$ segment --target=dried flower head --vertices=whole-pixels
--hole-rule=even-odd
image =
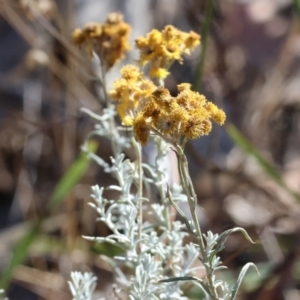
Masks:
[[[146,144],[146,143],[151,131],[157,132],[164,136],[169,135],[173,141],[180,142],[181,138],[196,139],[204,135],[209,134],[212,128],[211,119],[220,125],[221,125],[225,122],[226,116],[223,110],[219,109],[216,105],[206,100],[204,96],[191,90],[189,84],[185,83],[178,85],[179,94],[175,97],[172,97],[167,89],[160,87],[155,91],[153,92],[146,105],[144,105],[140,112],[133,122],[133,127],[136,138],[142,144]]]
[[[168,69],[172,63],[176,60],[182,63],[182,56],[184,53],[189,54],[191,50],[195,48],[200,42],[200,36],[196,33],[192,31],[188,33],[183,32],[168,24],[161,32],[155,29],[153,30],[144,37],[140,37],[135,41],[136,45],[136,48],[140,50],[140,54],[139,63],[143,66],[149,63],[150,67],[149,73],[151,77],[163,79],[169,74]]]
[[[117,111],[122,121],[123,125],[128,126],[132,126],[134,118],[137,115],[138,111],[156,88],[152,81],[144,78],[143,75],[137,67],[133,65],[127,65],[121,69],[122,78],[115,81],[113,85],[113,89],[110,93],[110,95],[114,100],[118,102]]]
[[[117,63],[119,60],[123,58],[126,52],[130,49],[128,40],[130,31],[130,26],[124,22],[122,14],[118,13],[112,13],[108,15],[106,22],[102,24],[94,22],[87,23],[82,29],[78,28],[73,31],[73,43],[81,47],[84,47],[88,54],[90,58],[93,56],[93,51],[97,54],[107,70]]]

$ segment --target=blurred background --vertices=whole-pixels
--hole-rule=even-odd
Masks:
[[[210,136],[190,143],[187,150],[190,161],[190,169],[200,204],[204,208],[203,231],[221,232],[234,226],[243,226],[257,243],[251,246],[241,235],[233,235],[228,240],[222,258],[229,270],[222,272],[228,281],[233,281],[244,264],[251,261],[257,264],[261,277],[250,271],[245,278],[239,299],[275,299],[300,300],[300,134],[300,0],[185,0],[100,0],[1,0],[0,5],[0,260],[0,285],[6,289],[9,299],[71,299],[67,283],[70,278],[70,271],[92,271],[99,278],[96,298],[104,295],[112,300],[112,272],[98,254],[112,254],[113,250],[82,239],[82,235],[107,235],[107,229],[95,222],[96,214],[88,205],[91,185],[107,186],[111,180],[94,162],[89,162],[79,150],[94,122],[79,110],[83,107],[101,113],[101,97],[98,84],[89,77],[91,65],[71,43],[71,34],[74,28],[90,21],[104,22],[109,12],[120,11],[132,27],[131,40],[133,48],[134,39],[154,28],[161,29],[169,23],[184,31],[193,30],[202,35],[202,45],[186,58],[183,65],[174,64],[165,85],[176,94],[176,83],[188,82],[227,112],[228,120],[224,127],[215,128]],[[137,59],[137,52],[133,49],[125,60],[109,72],[108,86],[117,78],[122,65]],[[112,151],[108,143],[98,138],[98,154],[108,161]],[[186,294],[192,299],[197,299],[197,293],[187,289]]]

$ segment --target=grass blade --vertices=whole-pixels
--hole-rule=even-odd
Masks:
[[[89,165],[89,159],[85,153],[81,153],[79,157],[71,166],[66,172],[60,180],[56,186],[50,198],[49,205],[50,211],[60,204],[72,189],[85,173]],[[24,262],[28,254],[28,250],[30,246],[34,241],[38,235],[43,221],[47,216],[47,212],[45,212],[31,227],[24,237],[20,241],[15,247],[13,251],[11,259],[6,269],[4,270],[0,279],[0,289],[6,290],[10,281],[12,277],[13,271],[15,267]],[[92,153],[96,151],[96,143],[91,141],[89,145],[89,149]]]
[[[246,273],[250,267],[253,267],[256,271],[259,277],[260,275],[256,266],[252,263],[247,263],[242,269],[240,273],[236,283],[234,287],[233,288],[232,293],[230,299],[231,300],[235,300],[239,289],[243,279]]]
[[[293,191],[287,186],[279,172],[265,159],[261,156],[261,155],[255,148],[243,135],[234,125],[230,124],[226,126],[227,133],[229,134],[229,135],[237,145],[241,147],[247,154],[253,157],[254,157],[257,162],[268,176],[273,179],[276,183],[286,190],[289,194],[299,202],[300,202],[300,195],[297,193]]]
[[[193,90],[198,91],[200,91],[201,87],[201,83],[203,72],[205,58],[207,45],[207,40],[211,22],[214,5],[214,0],[209,0],[205,10],[205,19],[202,27],[201,34],[201,50],[199,62],[197,67],[195,79],[193,87]]]
[[[294,2],[293,0],[296,12],[298,18],[300,19],[300,0],[294,0]]]
[[[86,153],[81,152],[79,158],[74,162],[61,179],[56,186],[50,198],[50,208],[57,206],[67,196],[70,191],[85,173],[89,165],[89,159]],[[88,147],[90,152],[94,153],[97,147],[96,142],[90,141]]]
[[[27,250],[32,243],[35,239],[39,232],[40,227],[42,222],[41,218],[40,220],[35,223],[26,234],[20,241],[16,246],[14,250],[10,261],[7,267],[3,272],[0,281],[0,289],[2,289],[6,290],[11,279],[14,268],[24,261],[27,256]]]

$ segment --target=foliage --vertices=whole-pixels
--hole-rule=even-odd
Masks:
[[[136,40],[136,46],[140,53],[139,63],[143,65],[150,64],[148,75],[134,65],[125,66],[121,71],[122,78],[115,81],[113,89],[108,96],[104,87],[107,104],[107,108],[100,117],[89,110],[84,110],[98,122],[93,132],[88,136],[87,141],[94,135],[100,135],[110,141],[114,155],[111,159],[111,164],[107,164],[101,157],[91,153],[84,147],[89,155],[108,173],[116,179],[117,183],[106,187],[92,186],[92,197],[95,201],[90,204],[98,213],[97,221],[105,223],[111,233],[103,237],[83,237],[98,243],[109,243],[123,249],[123,254],[107,260],[111,265],[118,285],[119,295],[129,299],[187,299],[184,295],[184,284],[188,280],[201,288],[206,299],[235,299],[242,280],[249,267],[254,266],[251,262],[243,268],[234,286],[216,278],[216,272],[225,268],[217,254],[222,250],[229,235],[240,230],[248,240],[253,242],[244,229],[235,227],[220,234],[214,234],[210,231],[206,234],[202,233],[196,212],[197,198],[189,173],[187,159],[184,152],[187,141],[209,134],[212,128],[211,120],[221,125],[225,122],[225,113],[214,104],[206,100],[205,96],[191,90],[191,85],[186,83],[178,85],[178,97],[172,97],[167,89],[163,87],[163,79],[169,74],[168,69],[175,59],[182,61],[182,52],[188,52],[198,44],[200,37],[195,33],[184,33],[171,26],[167,26],[163,31],[153,30],[145,37],[141,37]],[[176,152],[181,185],[171,184],[164,163],[172,151]],[[93,37],[94,53],[99,56],[102,72],[100,80],[105,86],[106,57],[99,55],[106,50],[101,38]],[[157,158],[154,164],[143,162],[141,147],[149,142],[156,146]],[[83,292],[85,276],[79,277],[78,273],[72,273],[74,283],[71,287],[73,296]],[[124,126],[132,127],[131,135],[124,135],[122,129],[115,125],[115,110],[119,115]],[[136,161],[127,160],[122,152],[131,145],[135,149]],[[149,185],[158,191],[160,196],[158,202],[143,190]],[[191,219],[183,213],[179,206],[180,201],[185,201],[189,204]],[[114,199],[109,199],[104,196],[104,191],[116,191],[119,196]],[[171,211],[172,206],[185,222],[175,221]],[[204,270],[204,277],[198,278],[193,274],[199,268]],[[184,239],[189,233],[195,242],[185,243]],[[78,29],[73,34],[75,41],[78,45]],[[88,278],[86,290],[90,291],[91,280]],[[118,103],[116,108],[110,99],[109,95]],[[123,270],[132,269],[131,275]]]

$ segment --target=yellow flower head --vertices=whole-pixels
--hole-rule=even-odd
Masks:
[[[208,102],[206,107],[209,112],[210,112],[211,116],[212,119],[217,123],[221,125],[223,125],[225,121],[226,117],[226,116],[223,110],[219,109],[216,105],[210,102]]]
[[[191,50],[195,48],[200,42],[200,36],[196,33],[192,31],[188,33],[183,32],[170,25],[168,25],[161,31],[154,29],[144,37],[140,37],[135,41],[136,47],[140,52],[139,64],[143,66],[149,63],[149,72],[150,76],[155,78],[164,79],[169,73],[167,70],[174,61],[176,60],[182,63],[182,56],[184,53],[189,54]]]
[[[166,88],[162,87],[158,87],[152,94],[153,100],[161,107],[165,109],[167,107],[168,107],[173,99],[170,94],[170,93]]]
[[[190,84],[184,83],[179,85],[178,86],[179,94],[175,97],[171,96],[168,90],[162,87],[157,88],[134,120],[133,123],[133,129],[137,140],[143,144],[147,142],[151,129],[155,132],[159,132],[163,136],[169,136],[171,140],[179,142],[182,138],[193,139],[209,134],[212,128],[212,120],[221,125],[225,122],[226,117],[225,113],[214,104],[206,100],[204,96],[190,89]]]
[[[88,54],[91,59],[94,51],[97,54],[107,70],[117,63],[119,60],[123,58],[125,54],[129,49],[129,44],[128,40],[130,31],[130,26],[123,21],[123,16],[119,13],[113,13],[109,14],[105,23],[101,24],[94,22],[87,23],[82,29],[77,28],[73,32],[73,43],[81,47],[84,47]]]
[[[134,133],[137,138],[138,136],[138,141],[143,145],[145,145],[146,144],[150,134],[151,127],[148,119],[145,119],[143,114],[138,114],[136,118],[134,119],[133,128]]]
[[[127,65],[121,69],[122,78],[114,82],[113,89],[109,92],[112,99],[118,102],[117,111],[122,121],[123,125],[128,126],[133,126],[133,119],[137,114],[142,107],[146,104],[146,99],[150,98],[153,92],[156,88],[152,81],[144,78],[143,75],[137,67],[133,65]]]
[[[76,28],[73,32],[72,34],[73,42],[76,45],[81,45],[85,42],[86,38],[83,32],[80,28]]]
[[[88,38],[93,39],[100,38],[102,34],[102,28],[101,24],[94,22],[89,22],[84,26],[82,31],[83,31],[84,36],[88,39]]]

